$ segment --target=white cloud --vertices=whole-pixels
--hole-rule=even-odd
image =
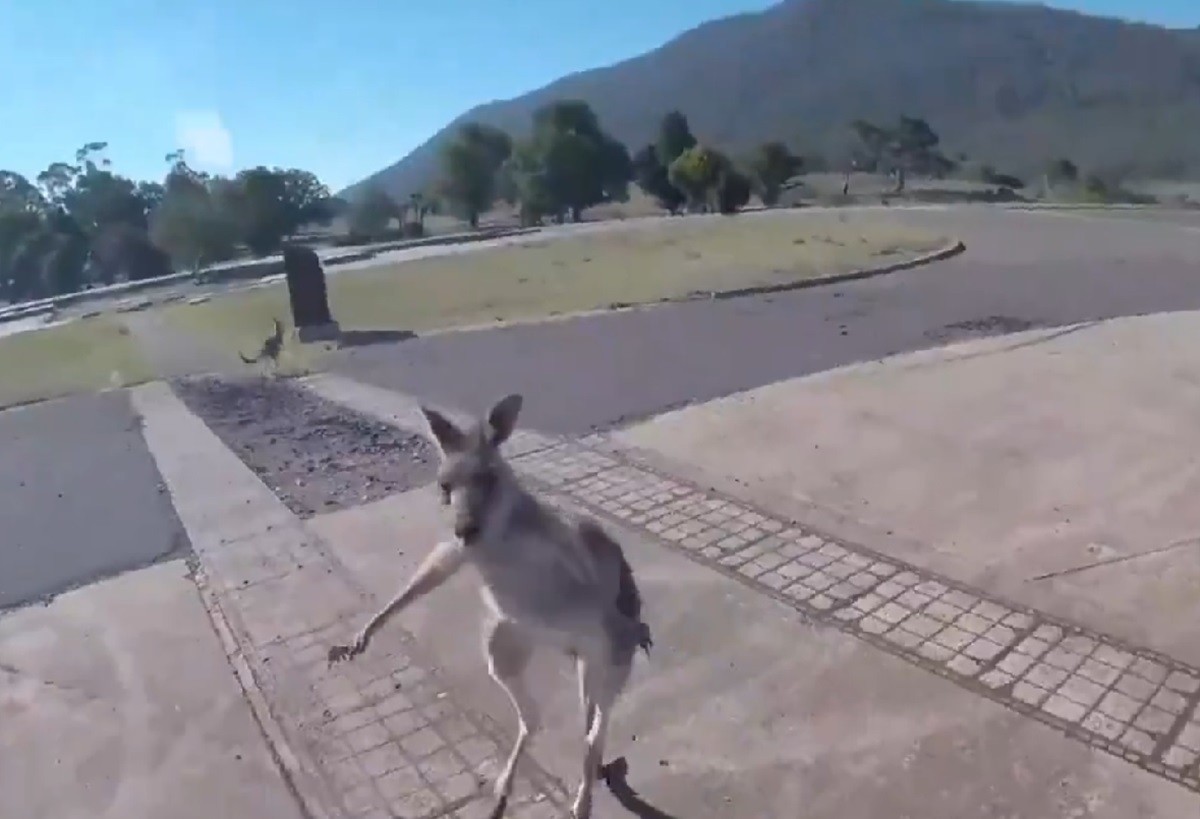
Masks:
[[[224,124],[219,113],[213,109],[178,112],[175,117],[175,129],[177,145],[184,150],[188,164],[197,169],[226,172],[233,169],[233,147],[231,134]]]

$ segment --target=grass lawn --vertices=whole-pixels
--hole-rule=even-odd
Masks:
[[[331,275],[327,281],[333,315],[345,329],[416,331],[542,316],[683,297],[693,293],[799,281],[910,258],[945,245],[948,238],[915,231],[884,214],[827,212],[800,214],[782,212],[756,216],[683,218],[648,225],[632,223],[615,230],[558,239],[531,237],[517,245],[418,260]],[[216,298],[200,305],[175,304],[165,308],[167,321],[230,349],[252,350],[270,330],[270,316],[288,316],[286,291],[283,284]],[[293,351],[292,367],[313,363],[308,352]]]
[[[121,324],[115,318],[100,316],[40,330],[35,330],[0,338],[0,407],[79,392],[139,383],[154,377],[151,368]]]

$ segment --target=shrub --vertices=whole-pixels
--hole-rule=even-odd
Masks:
[[[717,189],[717,203],[719,211],[724,214],[732,214],[743,208],[749,201],[751,193],[751,182],[747,176],[734,169],[729,169],[722,176]]]

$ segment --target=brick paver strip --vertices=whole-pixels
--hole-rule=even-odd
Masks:
[[[198,556],[197,580],[212,617],[235,644],[227,647],[236,666],[248,668],[253,701],[262,700],[270,713],[257,715],[284,736],[274,749],[310,814],[317,817],[402,817],[409,819],[483,816],[491,807],[490,785],[508,749],[508,734],[484,716],[461,708],[405,631],[390,625],[385,639],[353,662],[328,668],[325,655],[331,644],[349,642],[364,616],[377,604],[327,547],[196,417],[162,383],[136,388],[133,399],[143,418],[143,430]],[[565,816],[566,789],[531,760],[526,760],[534,778],[519,777],[508,814],[516,819]]]
[[[1200,792],[1200,669],[958,583],[873,550],[788,521],[769,512],[635,462],[612,447],[597,448],[580,442],[562,442],[511,458],[514,466],[530,484],[647,535],[800,611],[813,620],[845,632],[987,698],[1186,787]]]

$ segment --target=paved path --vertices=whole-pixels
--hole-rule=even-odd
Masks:
[[[0,617],[0,791],[5,796],[0,813],[6,819],[207,819],[304,819],[256,726],[184,561],[174,560],[112,578],[60,595],[46,607],[30,606]]]
[[[897,815],[940,819],[1009,816],[1118,818],[1188,816],[1200,797],[1200,667],[938,572],[862,540],[796,520],[790,509],[691,479],[669,462],[595,438],[573,442],[525,434],[510,453],[520,473],[557,503],[599,513],[623,537],[643,583],[657,646],[639,667],[613,725],[609,756],[621,760],[613,788],[603,790],[597,815],[727,817],[784,815],[798,798],[810,817]],[[164,391],[140,390],[148,435],[198,549],[220,609],[233,620],[245,655],[285,724],[297,769],[312,773],[303,791],[331,816],[477,816],[489,803],[483,785],[495,773],[513,717],[503,698],[483,673],[478,652],[478,605],[467,582],[454,582],[388,627],[369,656],[331,670],[320,660],[328,643],[343,640],[412,569],[441,527],[429,488],[300,522]],[[578,768],[578,712],[567,667],[546,656],[535,665],[531,685],[546,708],[515,816],[560,815]],[[416,405],[407,397],[325,376],[308,382],[312,390],[381,419],[409,425]]]
[[[251,700],[310,815],[321,817],[477,817],[486,800],[481,764],[494,764],[503,751],[504,734],[494,722],[462,708],[431,661],[403,641],[386,643],[361,662],[329,669],[325,655],[332,642],[347,642],[367,609],[362,579],[347,570],[338,552],[299,519],[164,383],[136,388],[134,397],[151,450],[197,553],[200,590],[219,631],[229,636],[237,652],[239,677],[259,698]],[[554,805],[563,803],[562,787],[533,765],[532,777],[523,780],[509,815],[515,819],[539,819],[558,815]]]
[[[1200,312],[1179,312],[1127,318],[960,344],[778,383],[666,414],[616,433],[623,441],[653,449],[755,491],[806,502],[802,517],[812,521],[822,510],[869,523],[889,535],[893,553],[950,575],[1200,665],[1200,634],[1192,625],[1200,611],[1200,460],[1195,432],[1200,403]]]
[[[400,345],[353,350],[335,365],[342,373],[464,407],[479,407],[513,389],[529,395],[528,423],[550,432],[575,433],[617,425],[693,401],[706,400],[775,381],[968,337],[1124,315],[1200,307],[1200,235],[1180,226],[1126,218],[1082,217],[967,207],[954,210],[905,212],[904,218],[914,224],[959,235],[969,245],[966,254],[954,260],[876,279],[764,297],[685,304],[589,316],[571,321],[424,337]]]
[[[16,605],[186,551],[188,544],[157,474],[124,391],[90,395],[81,395],[0,413],[0,522],[0,609]]]

